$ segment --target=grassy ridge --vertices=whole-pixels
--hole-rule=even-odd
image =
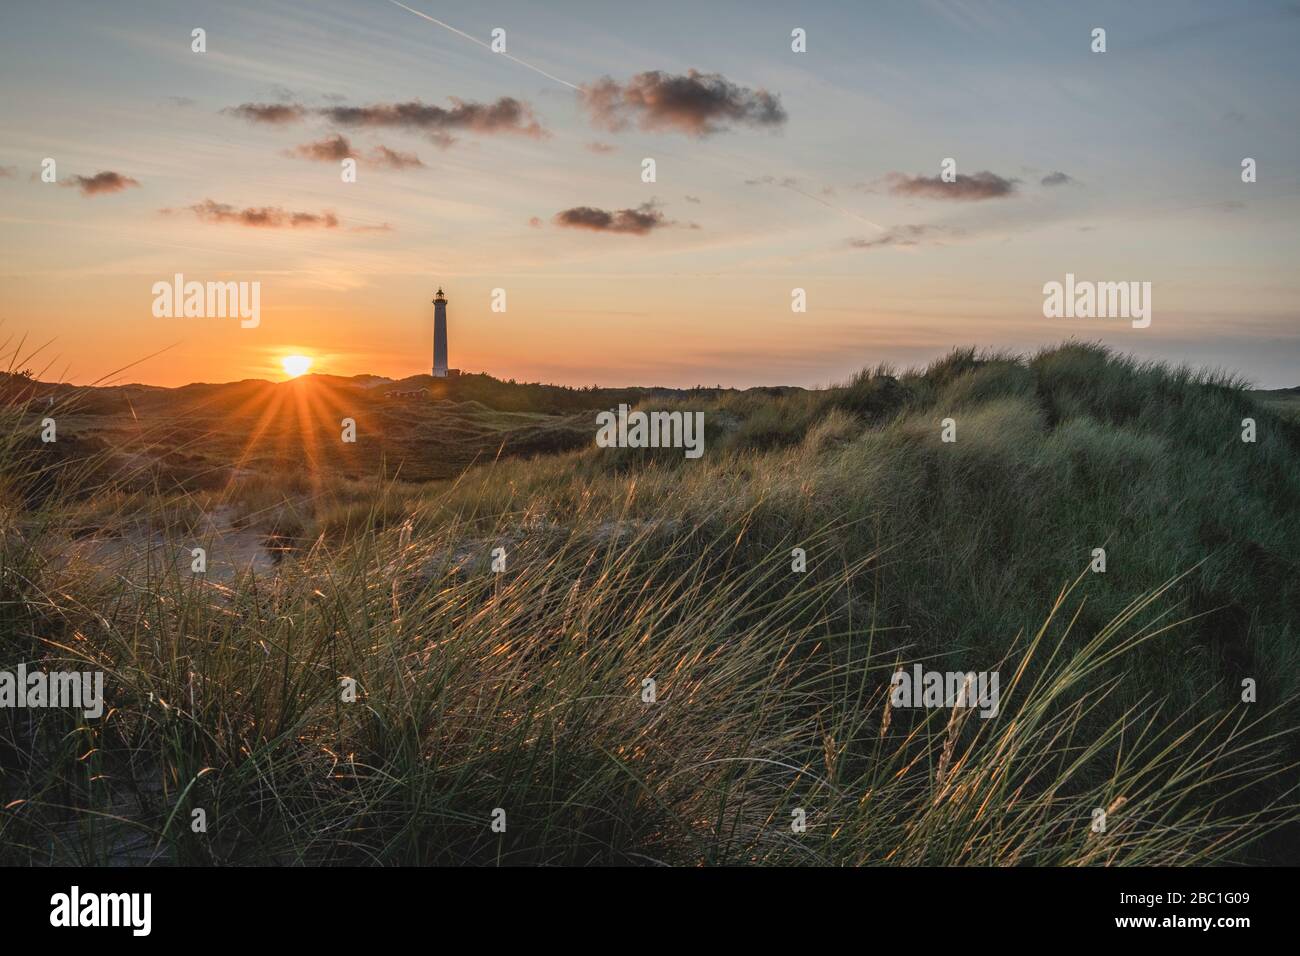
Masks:
[[[657,396],[642,407],[704,410],[707,453],[595,449],[492,462],[447,483],[253,474],[211,489],[122,488],[95,477],[103,455],[69,448],[54,469],[29,442],[31,410],[12,405],[5,434],[0,666],[102,667],[113,712],[96,722],[58,711],[0,711],[0,861],[180,862],[1045,864],[1168,863],[1257,859],[1266,836],[1275,856],[1293,853],[1300,604],[1300,427],[1229,380],[1125,360],[1096,347],[1071,345],[1025,358],[960,351],[920,372],[867,371],[839,389]],[[212,581],[173,559],[204,539],[198,516],[224,504],[248,520],[292,514],[290,549],[276,571]],[[1000,671],[1004,697],[998,718],[887,707],[889,673],[916,660],[939,669]],[[76,532],[145,522],[153,536],[94,559],[67,546]],[[1106,573],[1086,571],[1094,547],[1107,549]],[[1258,681],[1258,703],[1240,703],[1241,679]],[[1258,442],[1240,441],[1242,418],[1257,419]],[[340,700],[341,677],[357,681],[358,702]],[[794,547],[807,551],[808,573],[790,571]],[[955,420],[957,442],[940,442],[941,419]],[[191,832],[193,809],[206,811],[208,833]],[[505,548],[506,571],[489,570],[492,549]],[[1096,807],[1109,811],[1105,834],[1090,827]],[[495,808],[506,811],[504,834],[489,827]],[[791,831],[795,811],[806,814],[807,832]]]

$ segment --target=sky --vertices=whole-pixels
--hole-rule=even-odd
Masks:
[[[1075,337],[1142,357],[1230,370],[1263,387],[1300,386],[1300,57],[1300,6],[1290,2],[768,2],[764,0],[427,3],[386,0],[51,0],[0,7],[0,337],[46,380],[163,384],[283,377],[282,356],[308,354],[316,372],[402,377],[430,371],[434,290],[448,294],[451,366],[521,380],[580,385],[831,385],[882,361],[911,368],[965,345],[1030,351]],[[1044,284],[1077,280],[1151,282],[1151,320],[1044,317]],[[260,282],[260,320],[154,315],[154,284],[187,281]],[[1256,160],[1256,182],[1241,181],[1245,157]],[[1106,52],[1093,52],[1093,29],[1105,29]],[[939,177],[947,158],[955,161],[956,182]],[[43,160],[54,159],[55,182],[42,181]],[[793,289],[803,289],[807,311],[793,311]],[[356,160],[356,182],[343,181],[346,158]],[[505,53],[490,49],[496,29],[504,31]],[[195,28],[205,31],[205,52],[193,51]],[[654,182],[643,181],[643,160],[654,159]]]

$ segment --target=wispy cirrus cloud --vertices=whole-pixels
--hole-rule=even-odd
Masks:
[[[210,198],[184,208],[202,222],[217,224],[235,224],[252,228],[318,228],[333,229],[339,227],[339,220],[333,212],[314,213],[291,211],[278,207],[248,207],[240,208],[230,204],[218,203]],[[170,214],[174,210],[164,209],[163,214]]]
[[[736,84],[717,73],[704,73],[691,69],[685,74],[674,75],[660,71],[642,72],[622,84],[607,76],[580,88],[579,96],[595,125],[613,131],[624,130],[634,121],[643,130],[670,130],[697,137],[705,137],[740,126],[776,128],[785,123],[788,117],[778,96],[763,89],[753,89]]]
[[[852,238],[847,242],[851,247],[859,249],[873,249],[887,247],[899,247],[903,248],[914,247],[927,242],[939,242],[944,237],[958,236],[962,234],[961,230],[943,226],[924,224],[904,224],[891,227],[882,234],[871,238]]]
[[[672,225],[659,210],[654,202],[650,201],[634,209],[630,208],[614,211],[588,206],[573,207],[556,213],[552,220],[558,226],[601,232],[636,235],[645,235],[655,230]]]
[[[886,178],[892,193],[898,195],[932,199],[963,201],[977,201],[1008,197],[1014,194],[1018,180],[1005,178],[989,171],[982,171],[968,175],[957,174],[954,182],[946,182],[940,177],[910,176],[900,173],[890,173]]]
[[[59,184],[63,186],[79,188],[83,196],[90,197],[98,195],[120,192],[131,187],[139,187],[140,183],[133,178],[114,171],[101,171],[90,177],[75,175]]]

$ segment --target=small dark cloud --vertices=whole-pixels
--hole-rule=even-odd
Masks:
[[[697,137],[703,137],[742,126],[775,128],[783,124],[788,118],[778,96],[763,89],[751,89],[734,83],[717,73],[706,74],[692,69],[680,76],[652,70],[638,74],[623,85],[608,76],[582,87],[579,96],[597,126],[614,131],[624,130],[634,120],[642,130],[673,130]]]
[[[165,101],[175,108],[190,108],[197,105],[196,101],[190,97],[180,96],[167,96]]]
[[[347,126],[396,128],[423,131],[439,146],[449,146],[454,140],[450,134],[455,131],[466,131],[481,134],[508,133],[536,138],[548,135],[535,118],[529,105],[511,97],[502,97],[490,104],[468,102],[449,97],[450,108],[415,101],[357,106],[334,106],[321,108],[316,112],[336,123]]]
[[[219,224],[231,223],[254,228],[337,228],[340,223],[333,212],[313,213],[288,211],[278,207],[252,207],[240,208],[206,198],[203,202],[185,207],[201,221]],[[162,211],[170,214],[171,209]]]
[[[353,155],[352,147],[349,141],[339,133],[331,137],[327,137],[321,140],[300,145],[289,151],[289,155],[316,161],[329,161],[338,162]]]
[[[603,232],[644,235],[670,224],[652,201],[637,208],[612,211],[586,206],[575,207],[556,213],[553,221],[559,226]]]
[[[778,178],[771,175],[767,175],[757,178],[744,180],[744,184],[753,186],[758,185],[774,185],[789,188],[797,187],[799,180],[794,177],[784,177]]]
[[[310,108],[297,102],[247,103],[223,109],[222,113],[244,119],[252,123],[283,125],[295,123],[310,115],[319,115],[337,124],[354,127],[386,127],[422,131],[443,148],[454,143],[452,132],[462,130],[482,134],[504,132],[538,138],[548,135],[535,118],[529,105],[510,97],[502,97],[490,104],[468,102],[449,97],[450,108],[415,101],[354,106],[337,105]]]
[[[382,145],[378,145],[369,153],[369,161],[380,166],[397,170],[412,168],[425,168],[425,165],[416,153],[407,153],[394,150]]]
[[[350,141],[340,133],[321,140],[301,145],[287,152],[288,155],[314,160],[337,162],[357,155]],[[423,168],[425,165],[415,153],[401,152],[382,145],[378,145],[368,153],[367,161],[377,166],[392,169]]]
[[[594,141],[586,144],[586,149],[591,152],[599,154],[609,153],[615,151],[616,147],[610,144],[598,141]]]
[[[848,243],[851,247],[861,249],[871,249],[887,247],[914,247],[930,241],[937,241],[937,237],[948,235],[959,235],[959,231],[945,227],[922,224],[903,224],[891,228],[879,236],[868,238],[852,238]]]
[[[944,182],[941,177],[909,176],[899,173],[892,173],[887,177],[893,194],[925,198],[964,201],[975,201],[1006,197],[1014,194],[1017,180],[1004,178],[988,171],[983,171],[968,175],[957,174],[954,182]]]
[[[1066,185],[1075,182],[1073,178],[1064,172],[1058,171],[1054,171],[1041,178],[1041,185],[1047,187],[1052,187]]]
[[[0,178],[15,178],[18,170],[16,166],[0,166]]]
[[[543,221],[538,217],[534,216],[529,219],[529,223],[530,227],[537,228],[541,228],[543,225]]]
[[[300,121],[306,114],[306,108],[296,103],[245,103],[238,106],[222,109],[223,113],[241,118],[253,123],[260,123],[272,125],[287,125]]]
[[[79,188],[84,196],[90,197],[95,195],[116,193],[131,187],[140,187],[139,181],[114,171],[101,171],[90,177],[75,175],[60,184],[64,186]]]
[[[355,233],[369,234],[370,233],[387,233],[395,231],[392,225],[388,223],[373,225],[366,225],[350,227],[348,231]]]

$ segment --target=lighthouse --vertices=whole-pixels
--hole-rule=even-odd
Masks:
[[[435,308],[434,327],[433,362],[432,376],[437,377],[448,377],[447,300],[441,288],[439,288],[433,301]]]

